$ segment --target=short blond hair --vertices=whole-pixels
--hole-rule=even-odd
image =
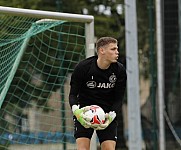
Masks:
[[[96,45],[96,50],[98,51],[99,48],[107,45],[111,43],[117,43],[118,42],[117,39],[116,39],[112,37],[101,37],[101,38],[97,40]]]

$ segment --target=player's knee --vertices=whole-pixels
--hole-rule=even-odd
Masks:
[[[90,146],[88,145],[80,145],[82,146],[78,145],[77,146],[77,150],[90,150]]]
[[[81,147],[81,148],[76,149],[78,150],[89,150],[89,148]]]
[[[78,144],[77,145],[77,150],[90,150],[90,145],[84,144],[80,144],[82,145]]]
[[[90,150],[90,139],[86,138],[79,138],[76,140],[77,146],[77,150]]]
[[[105,141],[101,143],[101,150],[115,150],[116,142],[115,141],[107,140],[109,141]]]

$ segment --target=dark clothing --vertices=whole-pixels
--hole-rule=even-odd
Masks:
[[[120,111],[126,86],[126,80],[127,78],[125,69],[121,63],[117,62],[110,65],[109,68],[104,70],[99,68],[97,65],[97,61],[98,57],[97,56],[93,56],[82,61],[77,65],[71,77],[71,81],[70,83],[71,87],[69,97],[69,102],[71,107],[76,104],[77,106],[79,103],[80,107],[82,107],[92,105],[97,105],[103,108],[105,112],[114,111],[117,113]]]
[[[105,141],[108,140],[118,141],[117,140],[117,127],[118,125],[116,120],[112,120],[114,121],[112,122],[111,123],[106,129],[102,130],[96,130],[96,133],[98,137],[100,144]],[[91,139],[92,137],[92,133],[93,135],[94,129],[92,128],[84,128],[76,118],[76,117],[73,118],[74,124],[74,136],[76,139],[81,137],[85,137]]]

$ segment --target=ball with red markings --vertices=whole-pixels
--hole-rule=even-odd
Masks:
[[[90,123],[93,124],[101,124],[105,122],[105,112],[104,111],[100,106],[96,105],[91,105],[91,107],[89,111],[85,112],[84,116],[85,115],[88,119],[89,118]]]

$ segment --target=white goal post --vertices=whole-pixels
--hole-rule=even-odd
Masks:
[[[127,91],[128,105],[128,137],[129,149],[132,150],[141,150],[142,145],[141,128],[141,117],[140,104],[139,83],[139,79],[138,50],[137,28],[136,4],[136,0],[126,0],[125,2],[126,4],[125,11],[125,15],[126,35],[126,54],[127,60],[126,64],[127,72],[127,87],[128,93]]]

